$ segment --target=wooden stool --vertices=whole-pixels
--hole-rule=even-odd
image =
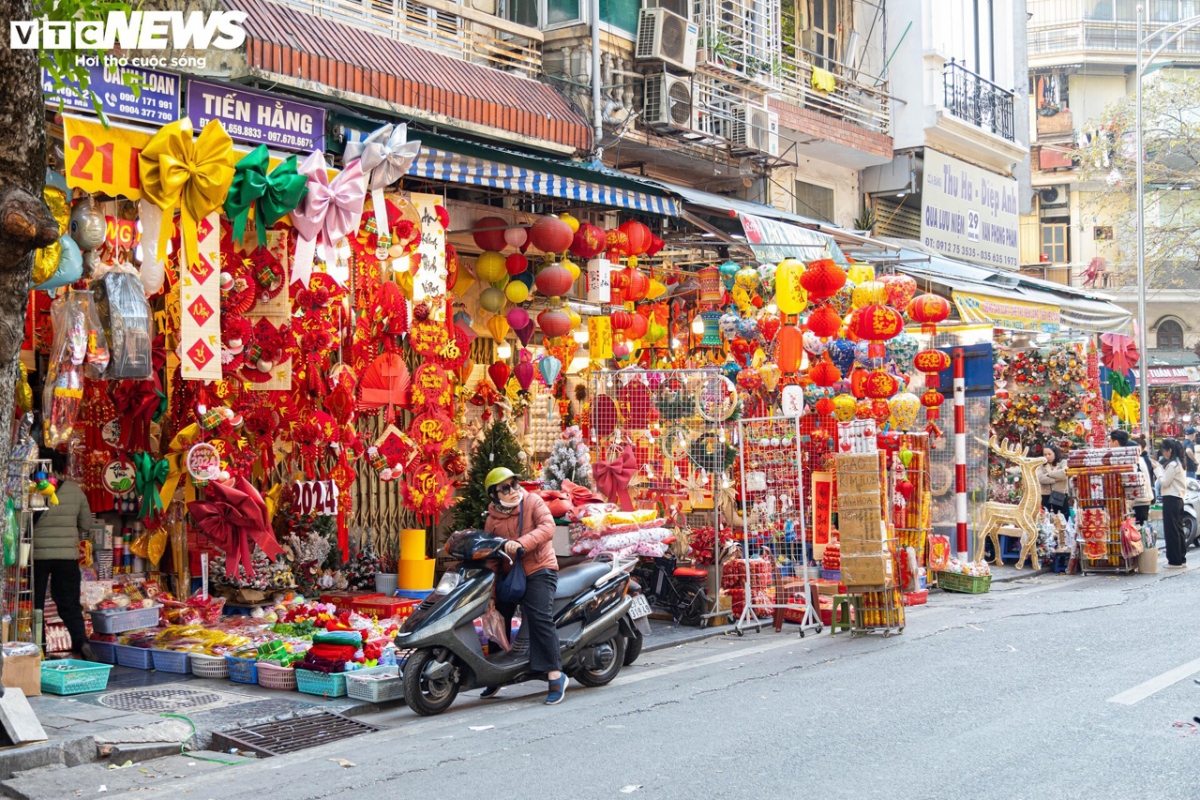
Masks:
[[[830,635],[835,635],[842,630],[851,630],[860,613],[860,598],[855,595],[834,595],[830,629]],[[841,619],[843,609],[845,613],[845,620]]]

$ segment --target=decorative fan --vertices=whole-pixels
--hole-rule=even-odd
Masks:
[[[723,422],[732,417],[737,408],[738,398],[735,386],[730,380],[722,375],[713,375],[702,380],[696,388],[696,408],[701,417],[710,422]]]
[[[394,418],[394,406],[407,407],[410,381],[409,371],[402,358],[396,353],[384,353],[374,359],[365,371],[359,386],[358,406],[360,410],[373,411],[387,407],[387,420],[389,424]]]

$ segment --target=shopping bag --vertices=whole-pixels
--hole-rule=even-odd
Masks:
[[[511,645],[509,641],[506,621],[504,617],[496,608],[492,601],[482,618],[482,629],[485,636],[491,641],[499,645],[505,651],[511,650]]]
[[[522,600],[526,591],[526,577],[522,562],[522,557],[518,554],[514,559],[513,566],[507,574],[501,577],[496,587],[495,597],[497,601],[508,604],[517,604]]]

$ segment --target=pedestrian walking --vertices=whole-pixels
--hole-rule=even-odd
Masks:
[[[1186,565],[1186,552],[1184,548],[1183,529],[1183,500],[1186,489],[1185,451],[1178,439],[1166,438],[1161,442],[1159,451],[1164,463],[1161,481],[1161,488],[1163,507],[1163,528],[1166,545],[1168,565],[1172,567],[1182,567]]]
[[[34,560],[33,589],[34,609],[44,610],[47,584],[59,615],[70,634],[73,657],[95,660],[88,644],[81,600],[81,575],[78,563],[79,532],[89,529],[94,523],[88,500],[79,485],[65,476],[67,456],[56,451],[47,451],[46,456],[58,481],[56,492],[58,502],[39,514],[34,525],[33,538],[33,556]]]

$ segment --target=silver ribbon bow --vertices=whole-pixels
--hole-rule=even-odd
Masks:
[[[363,171],[368,174],[368,189],[383,189],[400,180],[408,171],[420,150],[420,141],[407,142],[407,124],[387,124],[370,134],[364,141],[347,143],[344,156],[346,164],[356,158],[360,159]]]

